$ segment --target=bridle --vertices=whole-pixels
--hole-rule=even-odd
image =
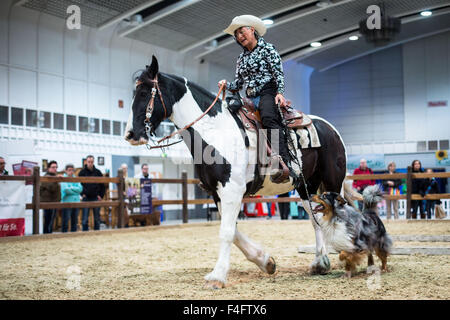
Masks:
[[[163,120],[167,118],[167,109],[166,109],[162,94],[158,83],[157,75],[156,74],[155,79],[147,80],[152,83],[153,83],[153,88],[151,89],[152,95],[147,105],[145,115],[146,116],[144,121],[146,134],[148,135],[150,134],[151,126],[150,119],[153,112],[156,93],[158,93],[162,103],[164,111],[164,116]],[[144,83],[143,82],[143,81],[138,80],[137,82],[136,80],[136,88]]]
[[[222,91],[222,100],[224,100],[226,92],[225,88],[225,84],[222,84],[214,100],[210,106],[204,111],[202,115],[189,124],[184,127],[161,139],[156,142],[151,138],[151,124],[150,119],[153,112],[156,94],[157,92],[159,96],[164,110],[164,116],[163,120],[167,119],[167,109],[165,105],[161,91],[158,83],[158,79],[157,74],[154,79],[148,81],[153,83],[152,95],[147,105],[146,110],[144,123],[146,135],[147,135],[148,141],[150,140],[154,141],[157,145],[152,146],[146,143],[148,149],[162,148],[170,146],[178,143],[184,141],[181,139],[178,141],[171,143],[167,143],[161,146],[160,143],[171,138],[176,135],[187,129],[193,125],[207,114],[217,101]],[[144,82],[138,80],[136,83],[136,88]]]

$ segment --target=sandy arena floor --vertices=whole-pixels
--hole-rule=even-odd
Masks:
[[[298,254],[297,246],[314,244],[314,231],[309,221],[290,220],[286,221],[240,220],[237,225],[241,231],[260,243],[273,255],[277,263],[277,272],[272,276],[265,275],[234,246],[231,253],[231,263],[227,288],[220,290],[203,289],[204,277],[214,266],[218,252],[218,240],[219,226],[217,222],[176,227],[146,227],[117,232],[102,232],[88,235],[10,242],[0,242],[0,299],[254,299],[450,299],[450,256],[402,255],[391,256],[388,262],[391,272],[378,276],[365,274],[365,265],[359,268],[359,273],[350,280],[342,279],[343,269],[338,263],[337,254],[329,255],[333,270],[326,276],[312,276],[308,274],[308,267],[315,256],[311,254]],[[393,235],[450,235],[450,221],[436,222],[391,222],[385,224],[388,231]],[[424,246],[449,246],[449,243],[414,243],[396,242],[397,246],[419,245]]]

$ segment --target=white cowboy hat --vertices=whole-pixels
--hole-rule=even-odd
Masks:
[[[254,27],[260,36],[263,36],[266,32],[266,27],[263,21],[259,18],[255,16],[251,15],[240,15],[242,16],[238,16],[234,17],[231,23],[224,31],[224,32],[233,36],[234,36],[234,33],[238,28],[246,26]]]

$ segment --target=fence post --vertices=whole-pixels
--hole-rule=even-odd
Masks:
[[[182,176],[182,198],[183,202],[182,209],[182,213],[183,223],[187,223],[188,221],[188,206],[187,202],[188,198],[187,179],[187,173],[184,169],[182,172],[181,178]]]
[[[118,173],[119,182],[117,183],[118,193],[119,206],[118,207],[118,228],[123,228],[124,226],[124,185],[125,187],[124,181],[123,170],[119,168]]]
[[[33,211],[33,234],[39,234],[39,222],[40,195],[40,167],[36,166],[33,169],[33,197],[32,201]]]
[[[412,188],[412,168],[413,167],[409,166],[407,168],[407,174],[406,185],[407,189],[406,202],[406,218],[409,219],[411,218],[411,208]]]

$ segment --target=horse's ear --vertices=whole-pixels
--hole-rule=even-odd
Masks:
[[[150,66],[148,67],[147,65],[147,71],[151,78],[154,78],[157,74],[159,71],[159,67],[157,59],[153,54],[152,57],[152,61]]]

